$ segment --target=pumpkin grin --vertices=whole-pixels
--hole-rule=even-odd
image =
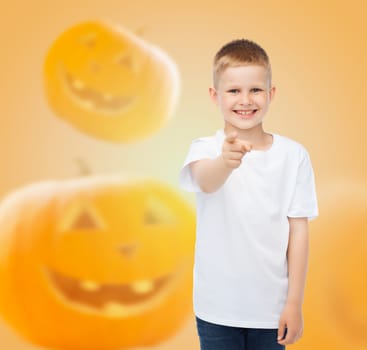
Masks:
[[[46,275],[51,282],[57,294],[61,296],[69,302],[76,304],[80,307],[87,308],[89,311],[101,313],[105,316],[114,317],[123,317],[144,312],[158,303],[169,293],[174,286],[175,282],[181,273],[177,273],[167,274],[154,279],[137,280],[133,282],[124,284],[112,283],[99,283],[94,281],[77,279],[65,275],[48,268]]]
[[[65,70],[61,70],[60,74],[68,92],[80,105],[89,110],[97,110],[109,114],[119,114],[125,111],[131,107],[136,98],[133,96],[116,96],[106,93],[102,93],[89,87],[86,83],[70,74]]]

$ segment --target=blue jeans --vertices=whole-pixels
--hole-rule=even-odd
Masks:
[[[278,344],[277,339],[277,329],[242,328],[240,327],[225,326],[212,323],[202,320],[196,316],[196,322],[200,343],[200,349],[203,350],[284,350],[285,346]]]

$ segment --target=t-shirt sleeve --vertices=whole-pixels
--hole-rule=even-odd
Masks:
[[[319,215],[318,208],[317,197],[316,192],[315,181],[313,169],[310,158],[308,152],[304,149],[302,149],[302,155],[301,155],[297,173],[296,183],[294,192],[292,200],[288,212],[288,217],[308,217],[309,221],[314,219]]]
[[[189,165],[193,162],[202,159],[214,159],[217,155],[215,151],[215,147],[213,148],[212,142],[206,138],[199,138],[192,141],[188,152],[181,169],[179,175],[179,185],[181,189],[191,192],[202,192],[202,190],[192,175],[191,169]]]

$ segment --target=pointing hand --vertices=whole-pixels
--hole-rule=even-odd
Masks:
[[[241,163],[243,157],[246,153],[251,151],[252,145],[248,142],[241,140],[237,139],[238,133],[235,131],[228,134],[225,139],[223,143],[222,152],[222,157],[227,167],[234,169],[239,167]]]

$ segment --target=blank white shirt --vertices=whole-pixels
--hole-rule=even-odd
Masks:
[[[283,136],[273,133],[273,145],[267,150],[253,150],[245,155],[239,168],[234,169],[221,188],[211,194],[203,192],[192,176],[189,166],[191,162],[201,159],[218,157],[222,151],[222,147],[225,135],[221,128],[212,136],[195,139],[191,145],[179,175],[180,188],[196,193],[196,205],[197,215],[193,291],[194,312],[200,318],[209,322],[225,325],[255,328],[278,328],[278,321],[286,301],[288,284],[288,270],[286,254],[288,245],[289,231],[288,217],[307,217],[310,221],[318,216],[318,209],[313,169],[308,152],[301,144]]]

